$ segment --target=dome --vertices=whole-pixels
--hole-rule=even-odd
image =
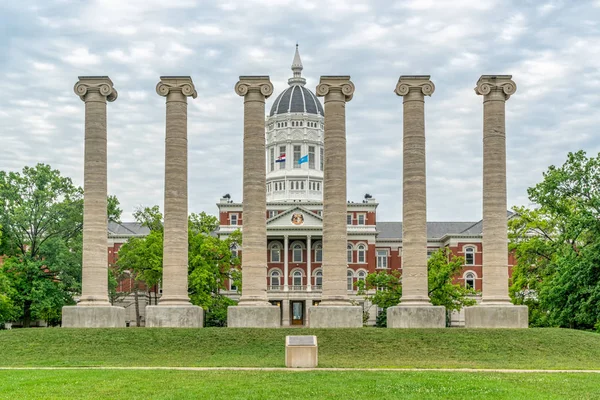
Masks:
[[[289,113],[299,113],[314,114],[324,116],[324,109],[314,93],[304,87],[306,80],[300,75],[303,68],[298,49],[298,45],[296,45],[296,51],[291,68],[293,72],[293,77],[288,80],[289,87],[278,96],[274,102],[269,115],[271,116]]]
[[[270,116],[289,113],[302,113],[324,115],[323,107],[317,98],[314,93],[299,84],[294,84],[283,92],[275,99],[270,112]]]

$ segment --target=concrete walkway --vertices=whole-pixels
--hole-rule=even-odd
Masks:
[[[397,372],[401,373],[406,372],[454,372],[487,373],[585,373],[600,374],[600,370],[563,370],[525,369],[501,369],[441,368],[437,369],[433,368],[294,368],[272,367],[260,368],[262,367],[155,367],[121,367],[99,366],[82,366],[80,367],[0,367],[0,370],[134,370],[164,370],[187,371],[262,371],[285,372],[329,371],[346,372],[360,371],[379,372]]]

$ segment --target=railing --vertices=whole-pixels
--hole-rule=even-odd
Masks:
[[[275,285],[273,286],[269,285],[267,289],[269,290],[267,291],[281,291],[283,290],[283,286],[281,285]]]
[[[288,287],[288,291],[299,292],[304,292],[308,289],[307,285],[289,285]],[[284,291],[284,285],[268,285],[267,288],[268,291],[275,292]],[[320,285],[315,285],[311,286],[311,291],[322,291],[322,286]]]

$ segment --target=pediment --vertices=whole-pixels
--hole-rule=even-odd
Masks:
[[[301,206],[296,206],[267,220],[267,227],[288,227],[292,228],[311,227],[322,227],[322,217]]]

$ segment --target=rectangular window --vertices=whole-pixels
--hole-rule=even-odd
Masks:
[[[322,249],[320,246],[316,248],[315,253],[315,262],[322,262]]]
[[[279,213],[275,210],[269,210],[268,213],[268,218],[272,218],[278,214]]]
[[[279,150],[280,154],[280,158],[282,156],[284,156],[285,159],[286,151],[286,146],[280,146]],[[281,170],[285,170],[286,168],[286,161],[282,161],[280,162],[279,163],[279,169]]]
[[[363,214],[358,214],[357,217],[358,221],[358,225],[365,225],[365,215]]]
[[[297,145],[294,145],[293,148],[293,168],[301,168],[301,164],[299,164],[299,161],[301,157],[301,146]]]
[[[270,149],[270,171],[274,171],[275,158],[274,153],[275,150],[272,146]]]
[[[315,169],[315,146],[309,146],[308,149],[309,149],[308,153],[309,157],[309,169]]]
[[[320,170],[323,171],[324,169],[324,151],[323,147],[320,147]]]
[[[388,254],[386,250],[377,250],[377,268],[383,268],[383,269],[387,268],[388,264]]]
[[[236,214],[230,214],[230,225],[237,225],[238,223],[238,215]]]
[[[349,213],[347,215],[347,225],[352,225],[352,215],[353,214]]]

